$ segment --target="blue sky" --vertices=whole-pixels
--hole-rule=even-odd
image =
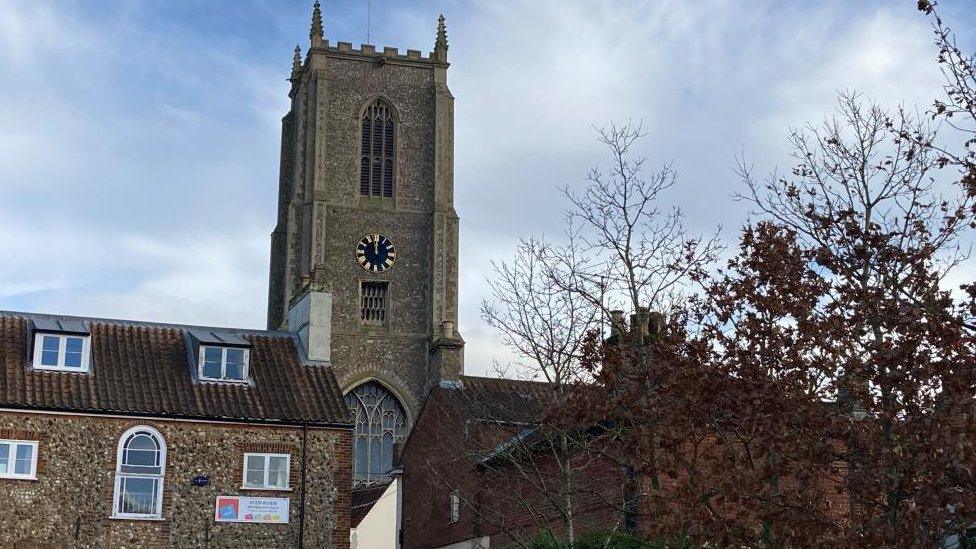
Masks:
[[[9,0],[0,3],[0,308],[188,323],[262,327],[265,316],[269,234],[275,222],[280,117],[286,112],[291,48],[307,44],[310,1],[256,0],[119,1]],[[447,15],[452,66],[448,79],[456,100],[456,201],[462,220],[461,330],[468,341],[467,365],[474,374],[489,371],[493,360],[510,360],[477,315],[490,260],[507,258],[520,234],[558,233],[564,204],[554,197],[557,186],[580,184],[587,169],[604,161],[591,126],[611,120],[642,119],[649,134],[642,147],[652,164],[673,161],[680,181],[668,198],[686,211],[690,228],[704,233],[722,224],[725,240],[732,241],[748,212],[730,196],[742,187],[731,169],[740,152],[763,172],[787,164],[785,143],[789,128],[828,115],[838,90],[856,89],[886,105],[927,106],[941,92],[930,28],[911,0],[878,2],[580,1],[411,2],[372,0],[371,43],[430,51],[438,12]],[[366,40],[366,1],[325,1],[326,38],[359,44]],[[973,0],[944,0],[941,12],[957,29],[976,29]],[[961,34],[963,44],[976,44],[972,34]]]

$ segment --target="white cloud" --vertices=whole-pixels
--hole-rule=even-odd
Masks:
[[[105,3],[98,9],[75,3],[9,0],[0,6],[0,307],[205,324],[263,325],[266,290],[268,234],[274,223],[280,117],[288,106],[286,82],[292,44],[307,37],[307,2],[241,2],[225,9],[213,4]],[[740,185],[731,172],[732,158],[742,149],[763,169],[783,164],[788,126],[820,118],[833,108],[835,90],[857,88],[884,102],[927,102],[940,92],[927,23],[909,3],[817,3],[742,2],[512,0],[503,2],[397,2],[373,13],[373,42],[430,51],[437,11],[447,13],[451,48],[450,85],[457,99],[456,140],[457,207],[461,216],[461,328],[467,340],[468,371],[488,372],[494,359],[512,361],[478,313],[491,260],[509,256],[519,233],[558,233],[563,206],[554,189],[579,182],[588,167],[604,159],[590,127],[611,119],[642,118],[649,133],[644,147],[653,164],[673,160],[681,181],[669,198],[684,206],[690,227],[705,232],[721,221],[731,239],[746,212],[729,197]],[[361,2],[327,2],[326,32],[335,40],[360,39],[365,31]]]

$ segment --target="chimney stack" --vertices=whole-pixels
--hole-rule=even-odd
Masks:
[[[311,284],[305,287],[305,291],[293,299],[287,314],[287,330],[298,334],[308,360],[328,362],[331,360],[331,342],[332,294]]]
[[[610,318],[611,326],[610,337],[616,342],[620,342],[626,331],[626,322],[624,316],[624,312],[621,310],[612,310],[610,313]]]
[[[648,307],[637,307],[635,313],[631,315],[631,334],[638,342],[648,335]]]

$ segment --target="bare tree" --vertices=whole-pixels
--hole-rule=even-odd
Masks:
[[[943,74],[945,97],[934,102],[932,117],[941,119],[962,136],[962,148],[942,147],[934,143],[924,144],[936,148],[941,155],[940,161],[947,164],[953,164],[962,170],[960,182],[967,193],[976,192],[976,54],[963,51],[959,46],[952,30],[938,14],[936,10],[936,2],[929,0],[919,0],[918,5],[919,10],[931,17],[936,38],[935,43],[939,50],[937,61]]]
[[[555,386],[563,385],[579,380],[579,347],[586,331],[591,329],[598,313],[596,308],[576,294],[566,292],[552,285],[547,276],[544,264],[548,244],[533,238],[523,238],[517,248],[513,260],[493,263],[493,275],[487,280],[492,296],[482,303],[481,312],[486,322],[498,331],[503,344],[516,354],[519,360],[519,374],[530,379],[541,379]]]
[[[581,367],[582,348],[585,338],[621,308],[638,313],[647,309],[670,310],[680,301],[694,276],[700,276],[720,251],[717,234],[705,240],[688,235],[680,208],[661,208],[662,194],[676,183],[676,175],[669,164],[649,175],[636,149],[643,135],[640,124],[612,124],[598,131],[598,140],[609,149],[611,161],[607,169],[593,168],[587,175],[582,190],[563,189],[569,204],[563,242],[555,243],[528,238],[522,239],[512,260],[495,263],[493,276],[488,280],[493,295],[481,305],[484,319],[501,333],[502,343],[519,356],[522,376],[547,381],[547,392],[534,425],[512,437],[480,465],[481,476],[496,477],[492,484],[509,487],[498,497],[490,498],[493,504],[519,499],[535,525],[556,526],[552,533],[571,547],[576,542],[579,527],[592,510],[578,514],[579,502],[594,502],[594,487],[586,472],[610,458],[594,448],[605,442],[607,432],[549,419],[551,410],[569,410],[575,387],[592,381],[592,371]],[[620,514],[633,505],[620,496],[623,479],[616,484],[613,497],[602,497],[602,505]],[[491,514],[482,506],[480,513]]]
[[[809,125],[803,130],[793,131],[790,137],[795,164],[788,177],[775,174],[764,180],[755,179],[751,169],[740,161],[738,171],[750,192],[737,197],[753,203],[759,215],[795,232],[802,244],[816,250],[818,274],[840,288],[855,288],[864,294],[889,292],[890,296],[917,305],[929,297],[933,287],[917,285],[918,268],[928,269],[936,285],[966,257],[958,237],[968,227],[967,216],[973,200],[967,194],[944,198],[935,191],[934,174],[940,162],[928,144],[935,141],[935,132],[929,125],[901,109],[891,114],[875,104],[864,103],[856,93],[841,93],[836,116],[825,119],[820,126]],[[885,338],[878,318],[868,337],[863,338],[859,353],[867,355]],[[867,380],[856,380],[841,371],[844,382],[839,388],[847,399],[855,384],[864,388]],[[841,308],[853,296],[835,291],[827,297]]]
[[[520,357],[520,374],[531,379],[543,379],[548,383],[547,398],[541,409],[566,406],[569,384],[580,381],[580,349],[585,333],[592,328],[598,309],[578,295],[563,290],[551,284],[544,267],[547,247],[545,242],[525,237],[519,244],[514,259],[507,262],[493,263],[494,275],[488,282],[493,296],[482,304],[482,314],[487,323],[499,331],[503,343]],[[526,516],[545,519],[542,524],[530,521],[535,528],[552,521],[560,522],[570,547],[575,540],[574,500],[578,499],[576,478],[582,464],[576,462],[581,449],[570,433],[541,426],[542,418],[537,417],[538,425],[532,427],[531,447],[526,447],[525,440],[516,435],[490,460],[482,461],[481,475],[495,477],[491,484],[495,486],[512,485],[490,501],[494,506],[526,508]],[[537,496],[530,498],[525,496],[526,491]],[[486,518],[493,514],[481,509]],[[545,461],[545,467],[540,466],[539,460]],[[497,465],[505,474],[498,474]]]
[[[566,186],[563,192],[571,206],[567,212],[566,243],[548,249],[549,278],[561,289],[582,296],[601,310],[607,319],[613,309],[635,311],[644,308],[665,312],[670,310],[684,297],[694,278],[703,274],[721,250],[717,232],[709,237],[691,236],[683,226],[683,212],[676,206],[662,209],[660,202],[665,192],[676,184],[677,177],[672,165],[666,164],[656,171],[648,173],[646,158],[636,150],[644,135],[641,123],[630,122],[620,125],[612,122],[606,127],[598,129],[598,139],[610,152],[610,161],[606,169],[594,168],[588,173],[584,187],[578,191]]]

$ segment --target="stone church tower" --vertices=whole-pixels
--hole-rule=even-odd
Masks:
[[[407,432],[429,389],[443,379],[457,378],[463,368],[463,341],[457,331],[459,219],[453,205],[453,98],[447,86],[448,47],[443,15],[439,20],[434,49],[430,54],[364,45],[357,49],[345,41],[332,44],[324,39],[321,8],[317,0],[313,12],[309,50],[303,59],[297,46],[290,81],[291,110],[283,117],[277,226],[272,233],[268,327],[298,330],[310,359],[330,361],[343,392],[349,395],[362,386],[364,414],[372,414],[371,402],[389,400],[389,391],[404,409],[406,417],[395,439]],[[347,401],[355,410],[356,400],[347,395]]]

